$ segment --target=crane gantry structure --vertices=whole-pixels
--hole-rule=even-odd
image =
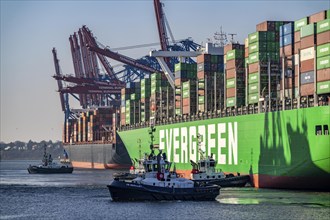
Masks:
[[[56,73],[53,77],[58,81],[58,90],[60,94],[60,98],[62,109],[65,113],[65,118],[74,117],[69,106],[69,94],[78,100],[82,109],[90,108],[94,106],[99,106],[118,107],[120,104],[120,90],[125,87],[126,83],[132,82],[149,76],[150,73],[157,72],[162,73],[162,69],[158,59],[147,55],[139,59],[134,59],[112,50],[108,47],[104,47],[101,43],[97,42],[93,34],[85,24],[79,30],[69,37],[71,51],[74,70],[74,75],[64,75],[60,73],[60,69],[55,48],[53,49],[54,61]],[[158,0],[153,0],[159,37],[160,46],[162,51],[195,51],[201,46],[195,43],[189,38],[176,42],[171,31],[165,16],[162,3]],[[174,65],[179,62],[178,57],[165,57],[165,62],[170,70],[174,72]],[[116,72],[109,62],[108,57],[123,64],[123,69]],[[186,58],[186,62],[191,63],[196,62],[190,58]],[[167,34],[168,30],[171,37],[172,44],[169,43],[169,39]],[[70,83],[65,87],[63,82]],[[101,69],[105,69],[105,73],[101,73]]]

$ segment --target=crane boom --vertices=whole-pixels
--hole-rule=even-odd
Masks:
[[[168,45],[169,45],[166,31],[165,20],[163,15],[164,15],[160,1],[161,0],[154,0],[154,6],[156,18],[158,30],[159,37],[160,41],[161,49],[163,51],[167,51],[168,49]]]
[[[55,68],[56,77],[57,76],[61,75],[60,72],[59,61],[57,57],[56,49],[54,48],[53,47],[52,54],[53,52],[53,56]],[[63,113],[64,111],[65,113],[65,99],[63,94],[60,94],[60,100]],[[63,89],[63,86],[61,81],[59,80],[57,80],[58,88],[59,90]]]

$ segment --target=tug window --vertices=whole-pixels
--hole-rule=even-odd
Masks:
[[[328,125],[323,125],[324,136],[325,135],[329,135],[329,130]]]
[[[321,125],[317,125],[315,128],[315,134],[318,135],[322,135],[322,126]]]

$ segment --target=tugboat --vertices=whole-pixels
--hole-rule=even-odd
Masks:
[[[239,175],[239,173],[236,177],[234,174],[229,174],[225,175],[222,171],[216,172],[215,168],[217,161],[213,159],[213,154],[210,155],[212,156],[205,157],[203,152],[200,147],[201,143],[200,139],[200,135],[198,135],[198,142],[200,157],[200,161],[199,159],[198,164],[191,160],[190,161],[193,168],[191,172],[191,178],[194,182],[208,184],[214,184],[218,185],[222,187],[244,187],[249,181],[250,183],[250,176],[248,175]]]
[[[44,153],[42,161],[42,164],[36,165],[29,165],[29,167],[27,169],[30,174],[50,174],[67,173],[71,173],[73,172],[73,168],[68,158],[66,151],[64,151],[65,159],[63,162],[59,163],[53,162],[53,159],[51,155],[46,152],[46,145],[44,148]]]
[[[143,159],[144,175],[139,175],[135,179],[131,180],[119,178],[114,178],[110,185],[107,186],[113,201],[143,201],[150,200],[148,201],[167,200],[199,200],[197,201],[214,200],[220,194],[220,186],[216,185],[201,185],[191,180],[180,177],[176,172],[175,167],[171,172],[171,162],[167,161],[166,154],[159,151],[158,155],[154,155],[154,150],[153,141],[152,142],[150,146],[152,151],[148,158]],[[155,128],[151,127],[151,133],[155,132]],[[153,134],[151,135],[151,140],[153,140]]]

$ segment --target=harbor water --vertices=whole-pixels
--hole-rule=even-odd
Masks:
[[[239,188],[223,188],[215,201],[202,202],[172,201],[150,202],[113,202],[106,186],[112,179],[112,174],[118,170],[99,170],[77,169],[71,174],[28,174],[27,168],[29,164],[34,164],[40,161],[0,161],[0,219],[127,219],[245,219],[330,219],[330,192],[299,191],[267,189],[256,189],[251,187]]]

